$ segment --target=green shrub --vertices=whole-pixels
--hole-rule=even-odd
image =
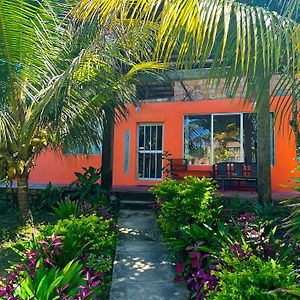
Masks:
[[[182,186],[182,183],[176,180],[170,178],[166,178],[164,181],[156,185],[149,189],[150,192],[155,195],[156,198],[159,202],[171,200],[178,195],[180,190]]]
[[[36,209],[47,210],[51,210],[52,205],[53,206],[57,204],[56,203],[64,198],[64,194],[66,189],[65,187],[55,187],[50,183],[49,183],[46,188],[41,191],[38,201],[34,201],[34,206]]]
[[[39,239],[42,240],[51,235],[62,236],[62,241],[64,246],[61,250],[62,254],[59,257],[58,265],[63,265],[64,262],[76,259],[86,252],[90,254],[94,254],[112,255],[114,251],[116,235],[112,228],[113,224],[111,219],[104,220],[104,219],[95,215],[85,216],[81,215],[77,217],[72,216],[70,219],[59,220],[57,224],[53,225],[49,225],[42,227]]]
[[[161,207],[159,214],[158,221],[165,236],[166,237],[172,237],[177,235],[181,227],[187,225],[195,223],[198,224],[209,224],[219,218],[221,208],[219,199],[215,193],[215,186],[211,178],[200,178],[189,176],[185,178],[184,182],[179,182],[173,179],[169,179],[151,189],[151,191],[155,196]]]
[[[22,270],[26,270],[31,276],[27,278],[22,292],[25,296],[19,299],[26,299],[26,293],[29,289],[29,293],[36,291],[37,286],[41,286],[37,289],[51,290],[53,284],[60,282],[61,270],[67,270],[67,266],[71,260],[80,263],[80,268],[74,274],[80,273],[81,283],[76,285],[78,295],[84,293],[91,293],[96,296],[101,296],[101,299],[108,299],[108,296],[111,283],[112,259],[115,245],[115,233],[112,226],[112,219],[104,219],[95,215],[84,216],[82,215],[77,217],[73,216],[69,219],[59,220],[56,225],[45,225],[34,231],[28,229],[23,234],[23,238],[20,244],[23,248],[21,250],[15,247],[14,249],[22,258],[23,263]],[[31,272],[37,260],[43,261],[49,270],[49,275],[46,270],[40,277],[40,272]],[[91,299],[90,295],[79,299]],[[37,265],[37,270],[44,269]],[[65,285],[60,288],[63,293]],[[37,274],[37,277],[32,277],[32,274]],[[0,282],[0,294],[1,292],[1,280]],[[59,297],[54,299],[65,299]],[[3,281],[3,285],[7,284]]]
[[[291,287],[295,285],[297,279],[291,265],[287,266],[283,266],[277,263],[273,260],[265,261],[255,256],[243,256],[245,252],[237,256],[232,254],[229,248],[227,251],[223,251],[221,257],[222,264],[221,262],[212,273],[216,277],[218,284],[217,289],[209,292],[207,295],[207,299],[246,299],[259,299],[263,300],[274,299],[293,299],[292,296],[278,292],[279,289]]]
[[[52,207],[55,216],[59,219],[66,219],[73,215],[74,216],[76,216],[79,212],[79,206],[75,201],[71,201],[67,198],[57,203],[57,207]]]
[[[99,255],[92,254],[88,256],[86,263],[85,262],[86,267],[91,268],[96,271],[99,272],[106,274],[110,273],[112,269],[112,267],[111,260],[112,262],[111,256]]]

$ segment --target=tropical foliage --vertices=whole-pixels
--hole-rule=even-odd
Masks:
[[[29,172],[33,165],[33,157],[41,152],[48,144],[48,134],[45,123],[33,117],[37,108],[35,98],[36,91],[41,88],[47,75],[52,75],[47,71],[53,67],[53,62],[58,54],[59,44],[54,45],[53,41],[61,35],[57,27],[57,20],[47,4],[43,7],[37,3],[33,4],[26,1],[1,1],[0,6],[0,40],[1,50],[0,54],[1,68],[1,92],[0,97],[1,101],[0,114],[1,134],[0,132],[1,175],[2,179],[6,177],[10,180],[18,179],[20,202],[20,209],[24,215],[28,215],[28,206],[25,192]],[[25,33],[20,35],[20,31]]]
[[[16,244],[12,249],[20,255],[21,263],[12,266],[5,277],[0,279],[0,299],[101,299],[108,299],[111,281],[112,263],[116,239],[114,220],[111,214],[107,211],[108,207],[103,207],[101,201],[94,208],[88,203],[81,207],[80,212],[76,210],[76,217],[72,215],[55,223],[26,228],[20,235]],[[65,207],[61,205],[55,211],[60,216],[64,215]],[[68,202],[74,204],[78,209],[78,203]]]
[[[299,273],[298,269],[299,263],[299,237],[296,230],[298,223],[293,223],[293,231],[289,232],[285,226],[283,221],[289,213],[279,206],[264,207],[251,205],[245,206],[237,205],[234,212],[231,202],[225,203],[221,213],[213,215],[213,222],[205,216],[192,219],[187,217],[186,208],[191,214],[198,213],[197,209],[192,210],[182,199],[180,205],[176,199],[180,194],[188,195],[187,190],[191,190],[198,184],[190,180],[190,188],[186,188],[184,183],[173,183],[168,181],[156,186],[154,190],[158,203],[158,221],[164,236],[164,240],[176,262],[175,282],[185,281],[191,293],[191,299],[294,299],[292,295],[299,295]],[[200,193],[192,199],[205,199],[208,190],[194,189]],[[169,207],[173,208],[172,225]],[[214,188],[211,184],[209,193],[213,193]],[[210,207],[217,208],[215,200]],[[175,214],[178,221],[174,225]],[[184,219],[190,219],[185,224]],[[206,212],[210,212],[210,209],[206,208]],[[170,206],[165,206],[166,202]]]
[[[207,299],[289,299],[293,298],[289,295],[282,293],[284,292],[279,293],[274,290],[278,289],[295,286],[297,277],[291,265],[287,266],[283,266],[271,260],[270,261],[266,261],[254,256],[249,257],[249,259],[244,259],[244,257],[233,255],[230,251],[227,254],[223,253],[221,258],[222,262],[221,264],[216,266],[216,270],[212,272],[218,282],[219,289],[212,291],[207,294]]]
[[[201,223],[210,223],[217,219],[221,206],[218,198],[215,194],[215,188],[211,179],[205,178],[200,179],[196,177],[186,176],[184,182],[179,182],[170,178],[150,189],[157,199],[157,205],[160,207],[158,221],[166,238],[174,236],[182,226],[200,222]],[[176,218],[177,222],[173,222]]]
[[[259,84],[254,84],[258,78],[268,80],[270,76],[281,71],[282,78],[278,87],[282,84],[288,88],[284,75],[295,76],[299,71],[299,28],[297,22],[282,16],[270,10],[260,7],[248,6],[235,1],[215,1],[211,0],[199,1],[159,1],[140,1],[134,2],[118,0],[114,1],[98,0],[82,1],[78,11],[78,19],[88,19],[97,17],[100,23],[109,26],[122,23],[133,29],[138,21],[145,29],[152,23],[154,33],[157,38],[152,59],[169,61],[172,55],[177,55],[176,67],[190,67],[196,64],[200,69],[208,59],[212,59],[211,78],[227,77],[227,86],[232,88],[240,85],[242,81],[247,83],[247,96],[256,94],[255,99],[264,88]],[[290,92],[290,86],[285,92]]]
[[[68,148],[71,152],[78,149],[78,140],[80,140],[80,147],[87,151],[95,146],[100,147],[103,122],[107,113],[116,110],[116,119],[126,116],[125,104],[133,100],[134,88],[131,84],[139,71],[149,71],[163,66],[151,62],[147,63],[137,59],[137,54],[123,51],[126,46],[124,39],[138,45],[139,35],[133,40],[128,39],[133,35],[124,36],[118,27],[112,31],[100,26],[97,22],[88,21],[88,24],[78,25],[73,24],[68,3],[53,1],[32,4],[25,0],[12,1],[2,0],[0,4],[0,33],[1,93],[0,122],[1,129],[0,138],[1,178],[12,182],[17,179],[20,212],[24,218],[28,218],[29,208],[27,189],[29,173],[34,166],[35,159],[49,144],[55,148]],[[141,52],[146,55],[149,49],[145,49]]]

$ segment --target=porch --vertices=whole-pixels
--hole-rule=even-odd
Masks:
[[[223,193],[221,190],[217,190],[217,194],[222,197],[227,198],[238,197],[244,199],[250,199],[257,200],[257,193],[256,191],[236,190],[225,190]],[[113,187],[113,192],[118,193],[133,193],[137,194],[139,193],[143,194],[144,193],[148,193],[150,186],[143,185],[129,186],[121,186],[117,185]],[[272,199],[277,202],[282,200],[289,199],[300,198],[300,193],[292,190],[288,191],[272,191]]]

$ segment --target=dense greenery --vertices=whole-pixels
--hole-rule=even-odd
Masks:
[[[89,183],[88,176],[78,173],[77,176],[81,178],[84,183],[77,191],[72,190],[74,200],[67,199],[72,193],[65,188],[61,190],[51,187],[42,193],[42,199],[52,199],[53,212],[59,219],[47,224],[25,228],[18,237],[13,249],[20,255],[21,263],[12,266],[5,277],[0,280],[0,295],[1,299],[36,299],[93,299],[108,299],[111,281],[112,265],[116,240],[114,210],[106,199],[106,195],[95,193],[91,193],[87,200],[83,200]],[[45,205],[40,213],[47,213]],[[94,185],[100,185],[94,181]]]
[[[111,255],[113,254],[115,235],[113,230],[112,219],[104,219],[94,214],[86,216],[84,215],[77,217],[71,216],[69,219],[59,220],[57,224],[48,226],[41,228],[41,235],[38,239],[42,239],[53,234],[63,237],[61,239],[65,246],[63,250],[61,250],[61,256],[65,259],[75,259],[86,251],[91,254],[104,253]]]
[[[238,197],[223,202],[223,207],[220,206],[220,199],[215,197],[215,187],[210,180],[188,177],[182,182],[168,179],[151,189],[157,199],[158,221],[171,254],[177,262],[175,281],[185,280],[191,292],[191,299],[208,299],[294,299],[293,294],[298,296],[299,275],[297,269],[299,265],[299,241],[297,233],[292,236],[288,234],[285,224],[289,211],[276,205],[264,206],[243,203]],[[294,230],[298,224],[292,223]],[[296,214],[291,214],[295,218]]]
[[[297,277],[291,265],[287,266],[283,266],[272,260],[267,261],[255,256],[251,256],[245,260],[240,254],[238,257],[231,252],[225,253],[224,250],[221,256],[221,262],[212,273],[215,276],[218,283],[218,289],[209,292],[206,298],[209,299],[263,299],[292,299],[292,296],[282,293],[278,293],[279,289],[295,286]]]
[[[218,198],[215,193],[215,189],[211,179],[205,178],[200,179],[196,177],[189,176],[182,182],[169,178],[160,184],[155,186],[151,189],[152,193],[156,196],[158,205],[160,206],[158,221],[166,237],[171,237],[175,235],[182,226],[197,223],[209,223],[217,219],[220,210]]]
[[[30,205],[28,197],[28,178],[37,158],[42,151],[51,147],[55,149],[67,149],[71,154],[78,150],[78,141],[80,141],[80,147],[86,153],[94,147],[100,148],[103,128],[107,113],[115,112],[115,120],[126,117],[126,104],[134,101],[134,84],[138,72],[161,68],[162,64],[146,61],[141,57],[150,50],[142,49],[138,56],[127,52],[127,46],[124,41],[139,45],[139,35],[124,35],[115,28],[111,31],[99,26],[96,20],[83,24],[75,20],[74,12],[70,13],[75,1],[43,1],[43,6],[37,1],[33,4],[26,0],[9,1],[3,0],[0,4],[0,92],[0,180],[17,181],[19,205],[21,216],[26,220],[30,215]]]

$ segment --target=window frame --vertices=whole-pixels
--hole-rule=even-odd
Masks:
[[[245,155],[244,146],[244,114],[250,114],[255,112],[233,112],[231,113],[208,113],[188,114],[184,114],[183,119],[183,157],[186,158],[186,150],[185,127],[185,121],[186,117],[197,116],[210,116],[211,120],[211,136],[210,141],[211,145],[210,164],[190,164],[194,167],[204,166],[211,167],[214,163],[214,148],[215,150],[214,141],[214,116],[239,115],[240,119],[240,158],[239,162],[245,162],[244,153]],[[272,123],[272,119],[274,122],[274,112],[270,111],[270,121],[271,130],[273,130],[272,134],[273,143],[270,145],[272,153],[271,154],[271,166],[275,166],[276,162],[276,148],[275,131]],[[272,145],[274,146],[272,150]]]

